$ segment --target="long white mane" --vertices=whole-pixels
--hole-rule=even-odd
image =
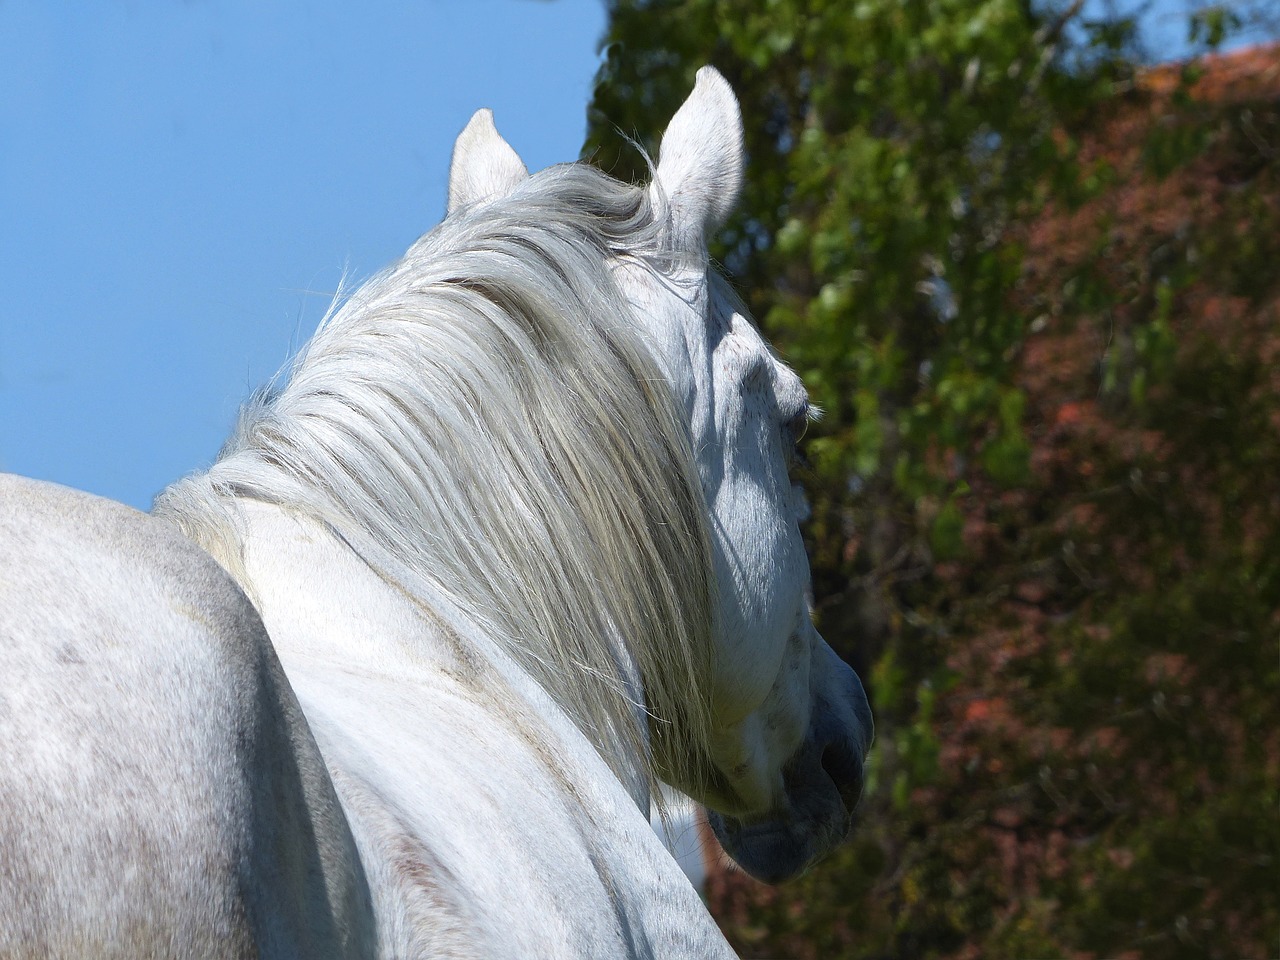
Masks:
[[[459,211],[415,244],[402,260],[336,306],[278,384],[249,401],[236,432],[211,470],[178,482],[159,497],[155,507],[244,582],[238,554],[236,498],[268,501],[317,518],[350,543],[382,577],[429,609],[441,597],[507,650],[594,739],[617,770],[622,748],[655,761],[642,775],[694,782],[708,774],[702,766],[708,729],[713,574],[706,517],[686,424],[610,274],[609,257],[657,263],[663,256],[661,223],[646,189],[618,183],[588,166],[562,165],[533,176],[507,197]],[[628,676],[625,649],[641,676]]]

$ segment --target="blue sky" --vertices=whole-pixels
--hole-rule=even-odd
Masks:
[[[79,487],[144,508],[165,483],[211,462],[247,393],[268,379],[315,327],[343,275],[364,278],[397,256],[442,214],[452,140],[478,106],[493,107],[499,128],[533,169],[578,156],[604,19],[600,0],[371,0],[358,4],[333,0],[0,0],[0,468]],[[1173,54],[1183,27],[1160,14],[1164,0],[1148,20],[1162,33],[1152,46]]]
[[[604,16],[599,0],[483,0],[389,3],[132,0],[0,0],[0,398],[0,469],[57,481],[145,508],[164,485],[214,458],[247,392],[269,378],[320,320],[342,275],[364,278],[394,258],[442,216],[452,140],[479,106],[493,107],[499,128],[533,169],[578,157]]]

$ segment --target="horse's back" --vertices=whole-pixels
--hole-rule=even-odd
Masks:
[[[333,956],[366,954],[371,946],[368,896],[347,825],[314,744],[253,605],[213,560],[163,522],[115,503],[47,484],[0,475],[0,894],[0,956]]]

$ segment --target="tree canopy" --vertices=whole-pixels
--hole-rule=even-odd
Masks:
[[[714,878],[708,898],[726,932],[746,957],[1265,957],[1276,951],[1280,920],[1274,888],[1280,848],[1280,310],[1280,47],[1144,71],[1135,64],[1133,23],[1004,0],[613,0],[585,155],[616,175],[641,179],[658,135],[705,62],[722,70],[742,100],[749,161],[743,204],[714,249],[767,333],[827,413],[806,440],[817,619],[825,635],[867,680],[879,726],[859,832],[845,849],[801,880],[773,891],[730,871]],[[1191,27],[1206,41],[1219,41],[1234,21],[1209,9]]]

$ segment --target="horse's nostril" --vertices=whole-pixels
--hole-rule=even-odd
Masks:
[[[858,803],[863,789],[863,766],[861,757],[857,751],[840,742],[834,742],[825,746],[821,755],[821,766],[832,780],[848,813],[852,814]]]

